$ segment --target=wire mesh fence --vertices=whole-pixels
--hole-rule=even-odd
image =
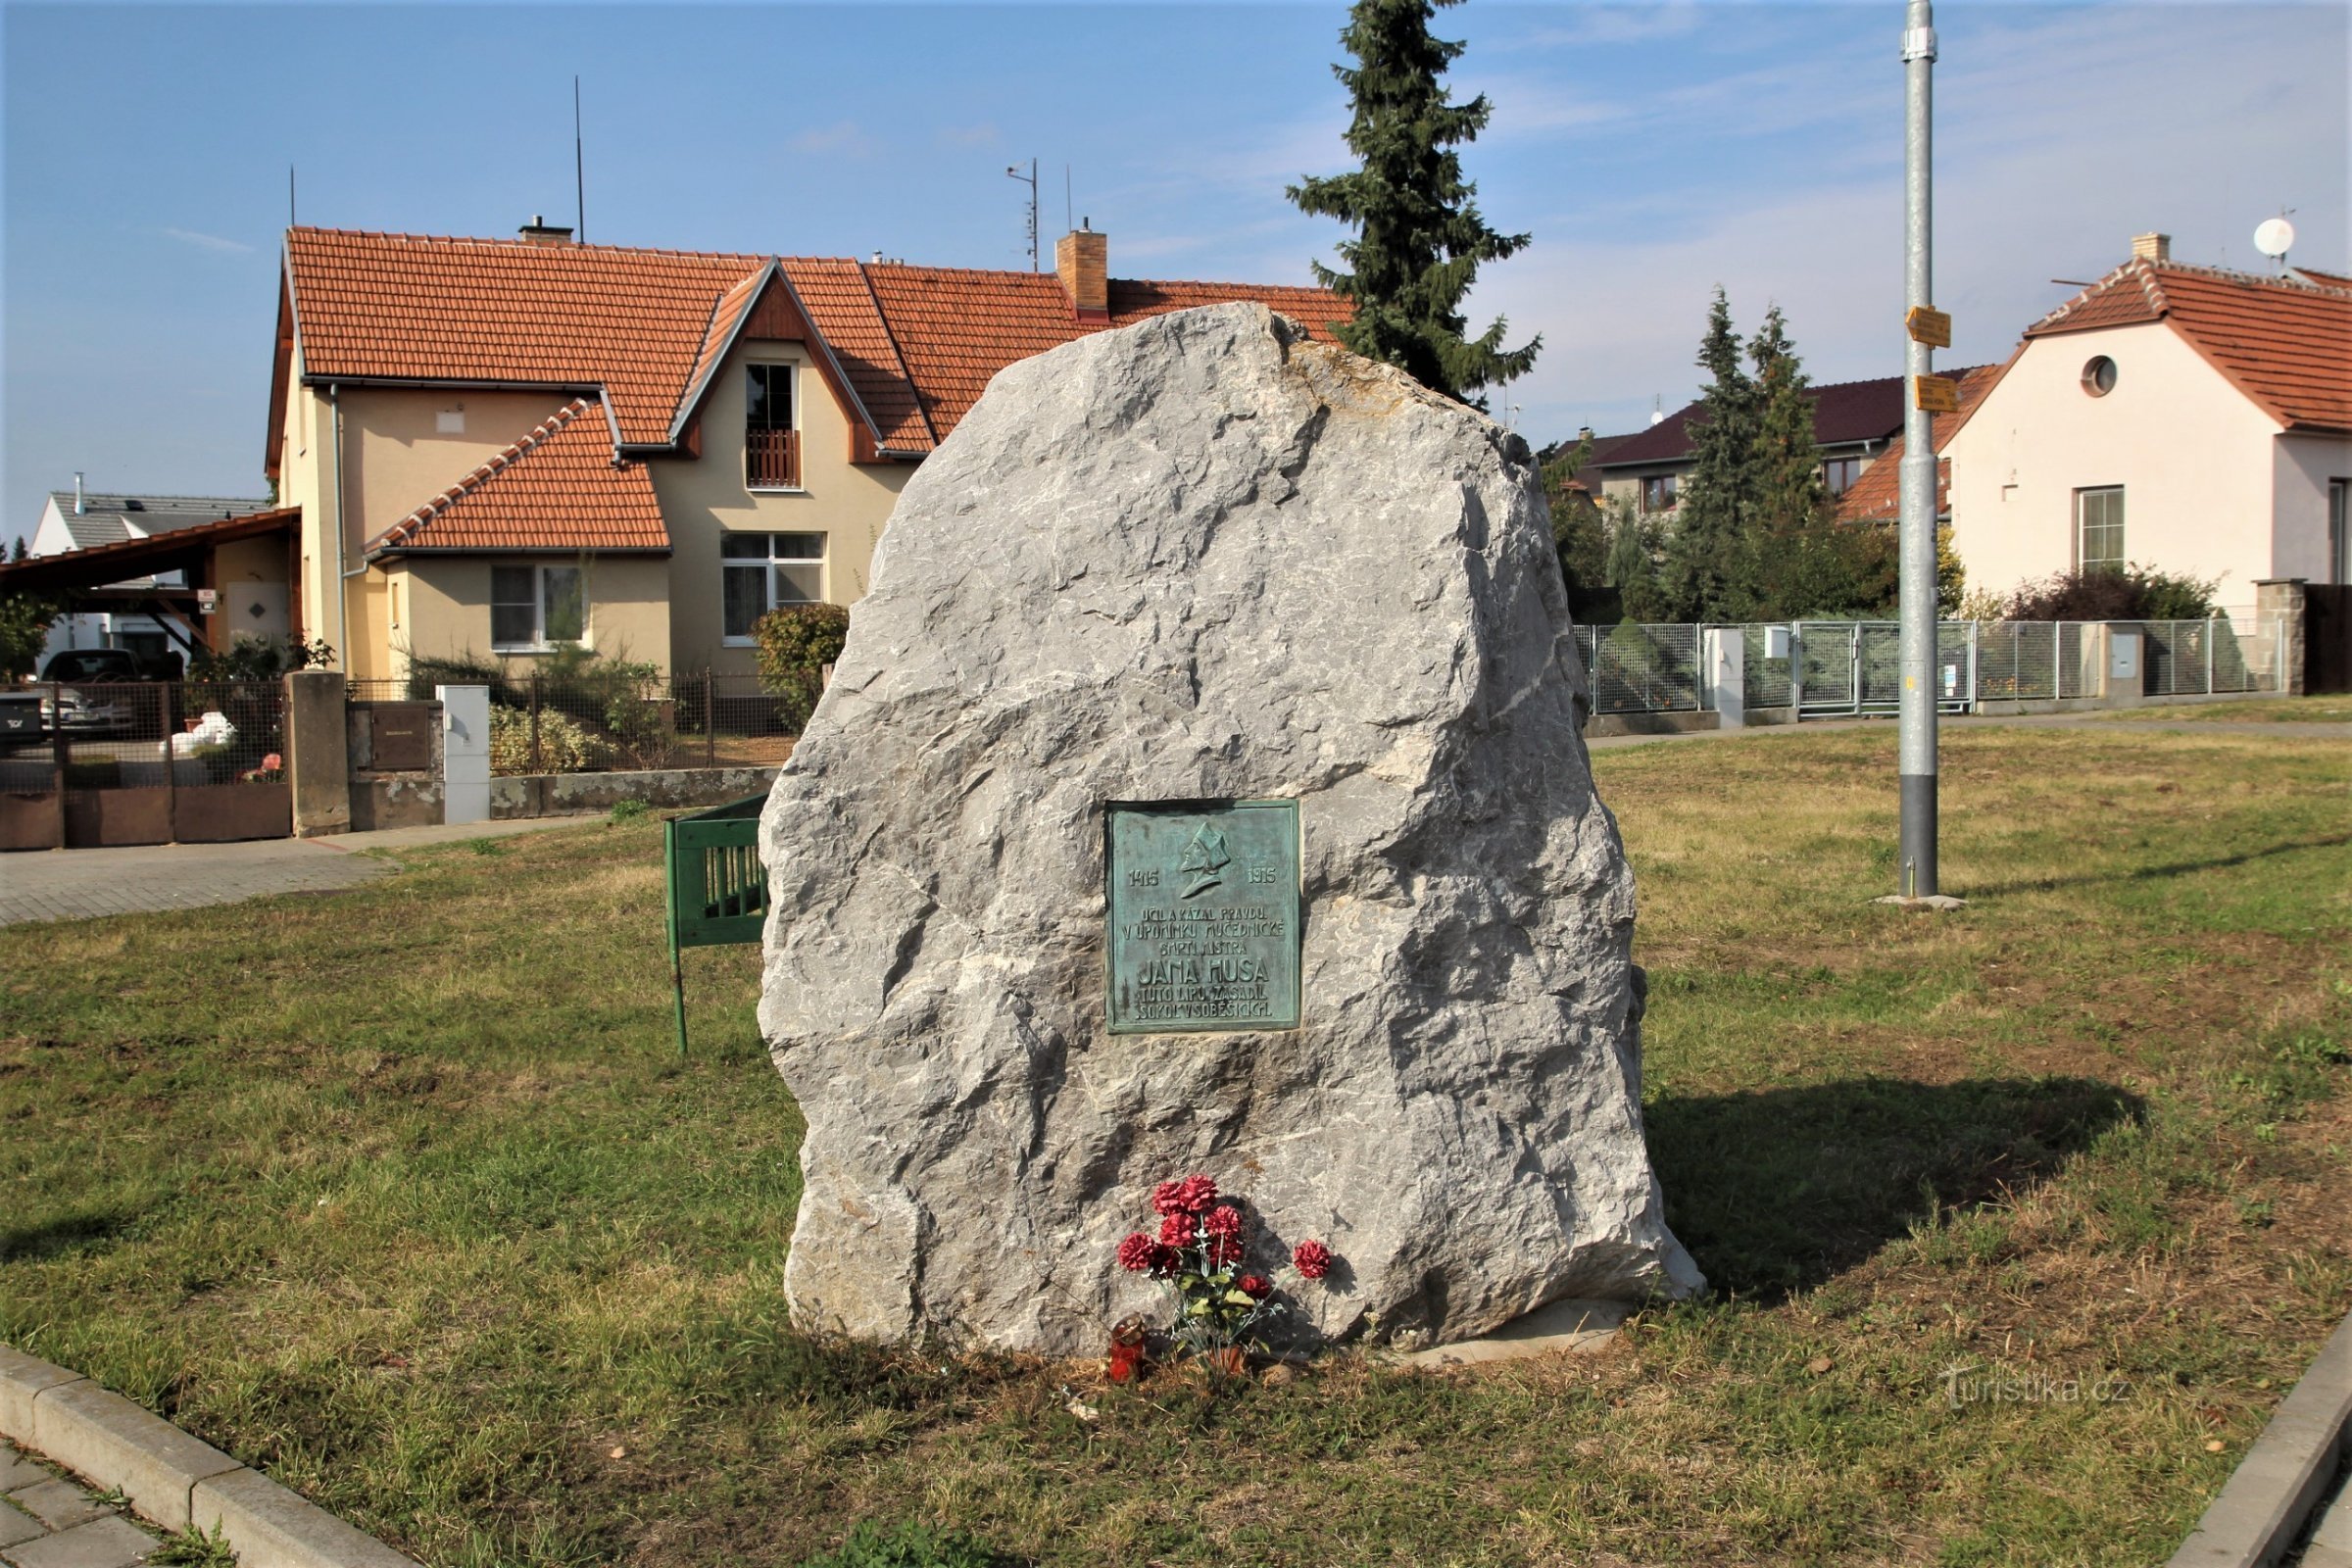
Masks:
[[[574,677],[503,674],[456,683],[485,685],[489,690],[492,772],[501,775],[778,765],[788,756],[820,692],[817,683],[773,690],[758,676],[695,671],[653,676],[593,671]],[[419,674],[409,679],[354,681],[347,685],[347,700],[356,703],[433,701],[438,678]]]
[[[285,692],[281,680],[51,683],[9,693],[7,700],[25,709],[26,724],[11,727],[0,760],[0,790],[36,795],[58,788],[105,791],[283,782]]]
[[[1588,672],[1593,711],[1603,714],[1693,710],[1701,707],[1698,654],[1701,628],[1694,625],[1644,624],[1626,622],[1610,628],[1577,627],[1578,642]]]
[[[1988,704],[2137,695],[2171,697],[2284,690],[2286,640],[2277,626],[2246,613],[2219,613],[2202,620],[2109,622],[1945,621],[1938,624],[1934,681],[1937,705],[1946,711],[1972,711]],[[1875,620],[1821,620],[1773,625],[1714,626],[1637,624],[1576,627],[1596,715],[1712,710],[1718,702],[1700,667],[1707,633],[1738,634],[1742,647],[1741,683],[1745,709],[1797,710],[1811,716],[1893,711],[1900,704],[1901,672],[1899,623]],[[1788,632],[1788,657],[1767,657],[1776,630]]]

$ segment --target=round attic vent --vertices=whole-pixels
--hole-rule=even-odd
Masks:
[[[2095,397],[2103,397],[2115,387],[2118,373],[2115,362],[2107,356],[2096,356],[2086,362],[2082,372],[2081,383],[2086,394]]]

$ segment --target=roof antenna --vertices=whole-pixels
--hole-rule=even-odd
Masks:
[[[290,162],[288,175],[289,217],[289,227],[296,226],[296,166]]]
[[[1020,173],[1018,165],[1008,166],[1005,172],[1007,177],[1028,184],[1029,196],[1027,211],[1027,236],[1033,273],[1040,270],[1037,159],[1033,157],[1027,176]]]
[[[574,81],[575,155],[575,222],[577,242],[584,244],[586,240],[584,220],[584,162],[581,137],[580,77],[575,73]]]
[[[1653,427],[1663,422],[1665,417],[1662,412],[1662,394],[1653,394],[1653,412],[1648,422]]]

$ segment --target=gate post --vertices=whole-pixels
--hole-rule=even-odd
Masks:
[[[294,835],[303,838],[343,833],[351,829],[347,683],[342,671],[304,668],[285,674],[285,768],[290,785]]]
[[[1744,728],[1744,636],[1742,627],[1714,627],[1703,632],[1706,678],[1720,729]]]
[[[445,823],[458,824],[489,820],[491,813],[490,792],[491,762],[489,746],[490,705],[487,685],[453,686],[436,686],[436,699],[440,703],[443,731],[442,759]]]

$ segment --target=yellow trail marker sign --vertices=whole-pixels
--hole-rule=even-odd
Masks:
[[[1924,374],[1915,379],[1915,407],[1930,413],[1953,414],[1959,412],[1958,382],[1950,378]]]
[[[1906,314],[1906,330],[1912,341],[1935,348],[1950,348],[1952,340],[1952,318],[1948,314],[1924,306],[1911,308]]]

